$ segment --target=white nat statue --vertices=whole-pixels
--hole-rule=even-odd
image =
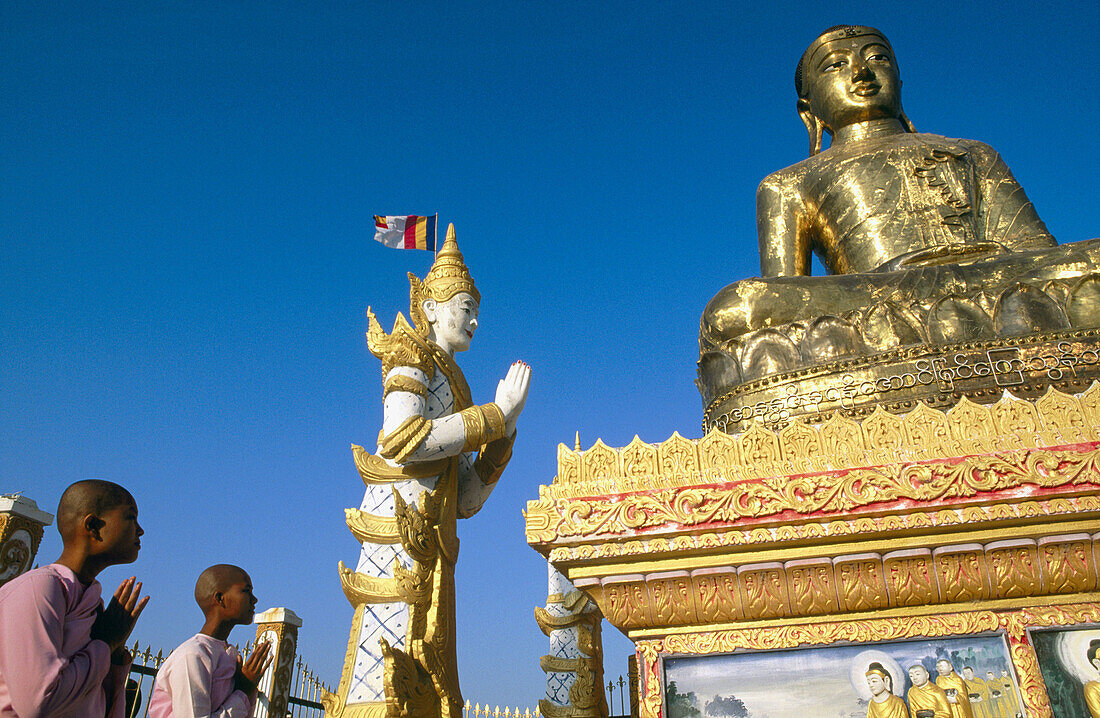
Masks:
[[[460,718],[462,710],[456,659],[454,570],[458,552],[456,519],[470,517],[482,507],[511,456],[517,421],[526,401],[531,370],[524,362],[515,362],[498,385],[494,402],[474,406],[467,383],[453,356],[469,348],[477,324],[480,295],[462,258],[452,224],[425,280],[409,273],[411,325],[399,312],[392,331],[386,334],[369,308],[368,347],[383,363],[384,418],[375,453],[353,445],[354,462],[367,487],[360,509],[346,509],[348,527],[363,546],[355,571],[339,566],[342,588],[355,610],[339,689],[322,697],[326,716],[345,718]]]

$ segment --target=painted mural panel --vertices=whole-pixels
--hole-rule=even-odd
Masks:
[[[1030,632],[1030,639],[1034,647],[1044,682],[1055,718],[1100,718],[1100,628],[1091,627],[1065,630],[1034,630]]]
[[[988,635],[793,649],[684,657],[664,658],[666,718],[1013,718],[1025,716],[1004,636]]]

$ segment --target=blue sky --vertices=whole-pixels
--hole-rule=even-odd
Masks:
[[[555,473],[555,447],[580,432],[582,445],[700,435],[701,405],[693,384],[699,314],[709,297],[730,281],[758,273],[753,192],[764,175],[804,158],[807,137],[794,111],[793,72],[798,56],[822,28],[846,21],[880,26],[899,57],[906,111],[919,130],[988,141],[1003,154],[1055,236],[1063,242],[1098,236],[1096,48],[1100,11],[1088,4],[850,3],[838,10],[819,4],[652,3],[53,2],[0,4],[0,387],[1,492],[23,491],[51,512],[64,485],[85,476],[114,479],[134,491],[147,533],[135,571],[154,597],[134,636],[169,649],[199,628],[201,619],[189,596],[199,570],[226,560],[251,570],[262,606],[288,606],[303,616],[300,652],[319,673],[336,682],[352,613],[339,588],[335,564],[358,556],[342,512],[362,498],[348,445],[372,443],[380,424],[380,366],[365,347],[366,307],[372,306],[386,325],[407,306],[407,271],[426,273],[430,255],[386,249],[372,241],[372,214],[439,213],[441,223],[452,222],[482,294],[481,328],[461,361],[477,402],[490,401],[495,383],[517,357],[533,366],[533,384],[513,462],[482,513],[460,525],[459,636],[463,691],[471,701],[533,705],[544,689],[538,658],[548,650],[531,610],[545,601],[545,565],[523,540],[521,509]],[[608,674],[625,673],[628,641],[606,630]],[[38,558],[55,559],[61,545],[51,528]],[[101,577],[112,587],[129,573],[115,567]]]

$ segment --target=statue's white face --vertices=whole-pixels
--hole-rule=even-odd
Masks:
[[[429,299],[424,304],[425,315],[431,327],[429,338],[450,354],[469,349],[474,332],[478,325],[478,303],[469,293],[459,293],[442,304]]]
[[[918,687],[922,686],[929,681],[929,675],[926,669],[922,666],[917,665],[909,668],[909,676],[912,683]]]

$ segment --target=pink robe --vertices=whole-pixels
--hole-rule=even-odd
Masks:
[[[100,584],[96,580],[85,587],[72,570],[59,564],[51,564],[18,576],[0,588],[0,718],[123,718],[125,711],[124,687],[130,664],[112,666],[108,644],[90,638],[91,629],[102,607]]]
[[[200,633],[185,641],[170,654],[158,671],[149,703],[149,718],[245,718],[251,715],[253,706],[245,693],[234,688],[238,652],[224,641]]]

